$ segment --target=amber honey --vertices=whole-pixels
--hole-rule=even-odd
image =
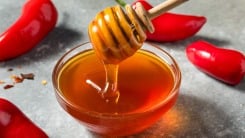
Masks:
[[[102,89],[105,84],[106,76],[103,64],[96,56],[93,50],[87,50],[77,54],[65,62],[59,70],[57,76],[57,96],[58,100],[64,109],[75,118],[85,125],[91,130],[101,134],[117,136],[132,134],[142,130],[148,127],[156,121],[165,112],[173,105],[177,97],[177,91],[173,95],[173,90],[178,91],[175,87],[176,83],[176,78],[174,77],[174,73],[170,66],[154,54],[144,50],[139,50],[131,57],[125,60],[119,64],[118,77],[118,89],[121,94],[117,103],[108,103],[101,96],[96,88],[91,86],[88,82],[92,82]]]
[[[166,98],[173,87],[173,82],[174,82],[171,70],[162,62],[141,51],[136,53],[135,55],[121,63],[119,67],[118,78],[118,87],[120,94],[119,100],[117,104],[109,104],[99,95],[97,90],[86,83],[88,79],[89,80],[95,83],[102,88],[105,83],[105,73],[103,65],[97,58],[93,51],[88,51],[72,58],[64,67],[60,74],[59,79],[59,87],[63,94],[67,100],[72,101],[72,105],[73,104],[86,110],[103,113],[127,113],[134,112],[143,111],[152,106],[156,103]]]

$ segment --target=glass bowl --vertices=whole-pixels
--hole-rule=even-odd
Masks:
[[[58,61],[53,70],[52,79],[56,97],[58,102],[64,110],[89,130],[102,135],[111,136],[124,136],[134,134],[144,130],[153,124],[162,117],[165,112],[172,108],[175,103],[178,96],[181,80],[181,72],[176,62],[172,56],[157,46],[148,43],[144,43],[141,49],[136,52],[136,54],[119,64],[119,74],[118,79],[119,90],[121,93],[120,97],[123,101],[124,92],[126,93],[129,99],[117,105],[108,105],[112,103],[101,103],[97,92],[91,92],[93,88],[88,85],[88,87],[84,81],[86,77],[99,82],[105,81],[104,77],[103,64],[96,58],[85,61],[87,63],[79,64],[75,64],[76,61],[82,60],[87,58],[86,56],[90,55],[96,57],[93,51],[91,43],[87,42],[72,49],[63,55]],[[144,70],[149,66],[141,66],[141,64],[149,64],[155,66],[155,60],[160,67],[164,66],[163,70],[168,70],[167,75],[159,75],[154,78],[154,71],[139,74],[140,70]],[[161,82],[161,79],[167,78],[167,76],[171,76],[171,85],[167,86],[167,82]],[[64,79],[62,75],[66,73],[70,67],[74,70],[68,73],[68,76]],[[130,93],[127,93],[126,90],[120,90],[120,87],[128,87],[127,90],[130,89]],[[165,90],[155,88],[154,84],[159,84],[159,86]],[[78,93],[73,100],[71,94],[73,93]],[[147,61],[147,57],[155,59]],[[120,78],[124,78],[124,82],[120,82]],[[85,96],[88,94],[92,94],[90,98]],[[103,84],[98,83],[98,87],[104,85]],[[136,86],[131,89],[133,83]],[[141,98],[141,102],[137,102],[139,98]],[[148,80],[145,84],[143,80]],[[130,67],[127,67],[131,61]],[[100,78],[99,81],[94,78]],[[74,79],[76,76],[79,80]],[[133,57],[138,55],[141,57]],[[116,106],[117,110],[113,110]],[[134,72],[131,75],[130,72]]]

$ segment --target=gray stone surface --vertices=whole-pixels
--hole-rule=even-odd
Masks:
[[[183,77],[179,98],[174,108],[161,118],[162,119],[146,131],[130,137],[228,137],[245,138],[245,78],[239,85],[232,87],[218,81],[204,74],[197,69],[188,61],[184,52],[187,44],[199,39],[203,39],[223,47],[237,49],[245,53],[245,21],[244,17],[245,9],[245,0],[226,1],[222,0],[190,0],[189,2],[173,10],[173,12],[207,16],[207,22],[200,32],[195,36],[185,40],[173,43],[158,43],[159,46],[166,50],[175,57],[182,71]],[[27,54],[10,61],[4,62],[0,62],[0,79],[10,83],[11,81],[10,77],[12,74],[27,73],[31,72],[35,74],[35,81],[27,80],[6,91],[0,83],[0,97],[3,97],[11,101],[19,107],[24,113],[47,133],[52,138],[56,138],[101,137],[91,133],[75,121],[66,113],[61,108],[56,101],[51,81],[51,73],[56,62],[66,51],[79,44],[88,41],[87,26],[97,12],[108,6],[116,4],[113,0],[108,0],[104,1],[98,0],[53,0],[59,12],[59,19],[56,27],[40,44]],[[0,32],[2,32],[14,22],[20,14],[21,6],[26,0],[0,0]],[[163,1],[161,0],[151,0],[150,2],[155,5]],[[47,80],[47,85],[41,85],[41,80]],[[10,68],[14,68],[12,72],[6,71]],[[133,2],[129,0],[126,2]]]

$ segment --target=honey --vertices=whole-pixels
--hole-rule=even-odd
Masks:
[[[64,66],[59,75],[58,81],[58,86],[64,97],[72,104],[76,107],[81,108],[85,110],[102,113],[117,114],[126,114],[136,112],[141,112],[150,108],[156,104],[164,100],[168,96],[170,92],[173,88],[174,82],[173,74],[167,65],[162,61],[157,58],[152,54],[150,54],[140,49],[136,54],[124,61],[120,63],[118,73],[118,88],[120,95],[118,102],[114,104],[111,104],[107,102],[98,94],[98,90],[87,83],[92,82],[98,86],[98,87],[103,88],[105,84],[106,77],[104,68],[102,63],[95,55],[93,49],[79,54],[74,57],[67,62]]]
[[[137,133],[147,128],[157,121],[161,116],[173,106],[178,96],[181,78],[181,73],[174,59],[169,54],[162,50],[149,44],[145,43],[141,49],[137,51],[134,55],[119,63],[120,64],[107,67],[109,74],[106,74],[105,67],[92,48],[91,43],[85,43],[69,51],[59,60],[54,69],[52,76],[57,100],[64,110],[86,127],[87,129],[100,134],[108,136],[123,136]],[[104,98],[101,94],[106,87],[109,81],[109,88],[115,88],[120,94],[117,102],[111,102]]]

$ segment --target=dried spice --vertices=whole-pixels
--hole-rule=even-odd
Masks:
[[[9,68],[10,69],[6,70],[10,72],[13,71],[13,68]]]
[[[24,74],[21,73],[21,77],[24,79],[34,80],[34,76],[36,76],[32,73]]]
[[[0,84],[4,84],[6,82],[1,80],[0,79]]]
[[[24,78],[23,80],[23,77],[15,76],[17,75],[12,75],[11,77],[14,83],[19,83],[23,82]]]
[[[8,84],[4,86],[4,89],[9,89],[15,86],[13,85]]]
[[[29,73],[25,74],[21,73],[20,76],[16,75],[12,75],[11,74],[12,84],[8,84],[3,87],[5,89],[9,89],[13,87],[14,87],[14,85],[18,83],[22,83],[25,79],[32,80],[34,80],[34,76],[36,76],[32,73]],[[0,84],[4,84],[7,82],[0,80]],[[8,71],[12,71],[14,69],[8,69]],[[43,85],[46,85],[44,81]]]

